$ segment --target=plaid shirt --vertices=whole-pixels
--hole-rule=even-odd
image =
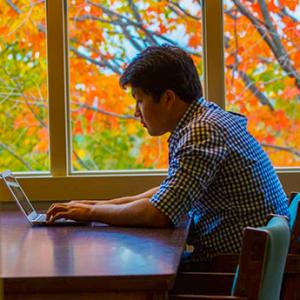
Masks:
[[[193,217],[188,242],[194,250],[190,261],[208,261],[217,253],[240,252],[243,228],[247,226],[261,226],[265,224],[270,213],[288,215],[288,209],[287,198],[269,159],[258,143],[246,129],[247,122],[246,118],[238,114],[225,111],[215,104],[201,98],[190,105],[169,138],[169,166],[168,175],[161,185],[159,191],[149,200],[152,204],[169,217],[175,226],[179,225],[182,220],[188,214]]]

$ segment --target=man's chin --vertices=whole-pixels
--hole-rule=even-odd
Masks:
[[[146,128],[149,135],[154,137],[158,136],[162,136],[164,133],[159,132],[151,130],[147,128]]]

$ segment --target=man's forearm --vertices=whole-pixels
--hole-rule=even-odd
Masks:
[[[128,196],[107,200],[99,201],[99,204],[103,205],[106,204],[124,204],[139,200],[144,199],[150,199],[159,189],[159,187],[154,187],[156,188],[152,188],[149,190],[140,194],[132,196]]]
[[[158,227],[171,227],[171,222],[163,213],[159,212],[146,198],[118,205],[113,204],[109,204],[93,205],[91,209],[90,218],[91,221],[97,221],[117,226],[135,226]]]

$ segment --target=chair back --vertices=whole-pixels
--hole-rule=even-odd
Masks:
[[[300,254],[300,203],[300,193],[295,192],[291,193],[289,208],[290,218],[291,239],[291,241],[289,253],[294,254]]]
[[[232,296],[247,297],[252,300],[279,300],[286,259],[288,253],[290,238],[290,230],[288,222],[285,217],[279,216],[273,216],[265,227],[261,227],[257,228],[247,227],[244,232],[239,264],[236,274],[232,289]]]

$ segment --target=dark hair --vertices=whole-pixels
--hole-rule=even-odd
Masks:
[[[128,84],[135,88],[141,88],[144,92],[153,96],[154,100],[158,102],[162,94],[168,89],[173,90],[176,95],[182,100],[189,103],[201,97],[202,97],[202,88],[196,68],[190,55],[180,48],[168,45],[164,45],[160,46],[150,46],[137,55],[127,67],[122,75],[120,79],[120,84],[124,89]]]

